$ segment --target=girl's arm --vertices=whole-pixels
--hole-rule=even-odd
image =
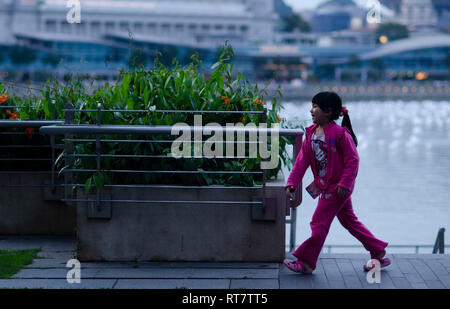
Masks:
[[[351,192],[354,187],[355,181],[358,171],[359,161],[359,157],[353,140],[349,132],[345,129],[343,136],[340,140],[341,147],[342,151],[344,165],[343,172],[340,181],[337,185],[348,190]]]
[[[302,145],[299,154],[298,154],[292,170],[289,175],[287,183],[285,187],[292,186],[296,189],[300,183],[306,171],[310,164],[309,160],[308,155],[306,152],[306,141],[307,139],[305,138],[302,143]]]

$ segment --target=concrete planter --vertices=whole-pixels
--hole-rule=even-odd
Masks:
[[[285,230],[286,200],[283,188],[284,179],[267,183],[266,191],[267,205],[264,212],[260,205],[242,204],[158,203],[103,203],[100,208],[82,201],[77,201],[77,258],[82,261],[182,261],[253,262],[281,262],[285,256]],[[146,189],[128,188],[103,188],[101,199],[130,200],[247,201],[252,201],[261,194],[261,189],[230,188],[219,186],[204,188],[153,188],[149,185]],[[84,189],[80,187],[75,194],[79,200],[86,200]]]
[[[74,235],[76,223],[76,209],[65,204],[64,202],[52,200],[59,198],[50,196],[48,184],[51,176],[47,173],[40,173],[24,172],[16,173],[2,172],[0,175],[0,235]]]

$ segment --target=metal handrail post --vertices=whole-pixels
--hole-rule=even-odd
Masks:
[[[71,156],[73,153],[73,142],[66,140],[72,139],[74,135],[70,132],[65,134],[64,139],[65,137],[65,142],[64,146],[65,150],[64,160],[65,164],[65,168],[72,168],[73,162],[73,157]],[[71,193],[72,188],[68,184],[73,184],[72,177],[72,172],[68,171],[64,173],[64,182],[65,186],[64,193],[65,200],[72,199],[72,191]],[[69,125],[74,123],[74,115],[73,111],[66,111],[65,116],[65,125]],[[71,103],[67,103],[65,106],[66,109],[73,109],[73,105]]]
[[[262,196],[263,210],[266,211],[266,205],[265,201],[266,193],[266,169],[263,169],[262,171],[263,173],[262,178],[263,176],[262,183]],[[264,107],[263,119],[263,123],[267,124],[267,109]],[[266,136],[266,140],[268,138],[267,134]],[[250,141],[250,136],[249,139]]]
[[[50,135],[51,151],[51,173],[52,171],[51,178],[51,190],[52,194],[55,194],[56,192],[55,177],[55,135],[53,134]],[[53,114],[53,120],[56,120],[56,111],[55,100],[52,100]]]
[[[294,251],[296,244],[296,234],[297,212],[297,207],[295,206],[296,207],[291,207],[291,218],[290,223],[291,221],[290,230],[290,251]],[[302,140],[302,135],[296,135],[295,138],[293,153],[293,164],[295,164],[296,159],[300,151]],[[301,183],[300,186],[301,188]]]
[[[96,134],[96,152],[97,156],[96,159],[97,167],[97,171],[99,174],[101,167],[101,141],[100,134]],[[100,198],[101,188],[96,187],[96,206],[98,211],[100,211]],[[97,125],[101,127],[101,105],[102,104],[98,103],[97,108]]]

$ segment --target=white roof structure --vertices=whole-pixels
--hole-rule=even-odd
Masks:
[[[377,50],[360,55],[360,60],[365,60],[387,56],[393,54],[410,51],[430,48],[445,47],[450,47],[450,35],[444,34],[435,34],[427,36],[421,36],[413,37],[405,39],[397,40],[380,46]]]
[[[159,0],[147,1],[106,0],[80,0],[82,11],[88,13],[111,13],[118,12],[126,14],[133,13],[137,14],[160,15],[203,16],[218,16],[241,17],[252,17],[253,14],[247,10],[247,6],[241,1],[204,1],[200,0],[184,1],[180,0],[166,1]],[[52,10],[62,10],[67,11],[67,0],[45,0],[41,8],[43,11]]]

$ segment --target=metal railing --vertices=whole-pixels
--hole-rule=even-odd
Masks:
[[[403,245],[399,244],[401,245],[389,245],[389,248],[404,249],[412,249],[415,254],[419,254],[419,251],[421,248],[426,249],[430,249],[430,250],[434,248],[434,245],[418,244],[407,245]],[[345,249],[345,248],[352,249],[357,249],[359,248],[363,250],[363,248],[359,245],[324,245],[323,252],[330,253],[332,253],[332,249],[334,248],[338,248]],[[450,245],[445,245],[442,247],[449,248],[450,248]],[[442,252],[438,252],[440,253],[444,253],[443,250]],[[432,253],[435,254],[435,252]]]
[[[82,110],[74,109],[71,104],[67,104],[64,109],[65,117],[64,123],[49,123],[40,128],[40,134],[59,135],[64,135],[64,158],[66,168],[61,172],[64,176],[64,196],[61,200],[67,203],[78,202],[94,203],[98,206],[104,203],[182,203],[239,205],[237,204],[258,205],[264,207],[266,184],[266,171],[222,171],[200,170],[195,171],[183,170],[171,170],[109,169],[103,169],[103,160],[107,158],[112,159],[144,159],[171,158],[171,156],[159,154],[108,154],[102,153],[102,146],[106,143],[125,143],[129,144],[156,143],[171,143],[175,140],[168,138],[155,140],[151,139],[130,138],[129,135],[149,136],[162,135],[171,135],[172,131],[176,126],[111,125],[102,124],[102,113],[184,113],[195,114],[210,113],[223,114],[227,113],[236,114],[262,114],[264,123],[267,119],[266,111],[217,111],[151,110],[120,110],[102,109],[100,103],[97,109]],[[79,173],[92,174],[97,172],[106,172],[114,174],[234,174],[258,175],[262,177],[262,185],[246,186],[187,186],[191,188],[199,188],[213,190],[221,188],[234,189],[256,189],[261,191],[261,199],[248,201],[197,201],[187,200],[121,199],[103,198],[101,194],[102,189],[95,189],[95,199],[88,197],[81,199],[73,196],[72,188],[86,186],[74,181],[74,174]],[[222,133],[240,133],[245,135],[255,133],[258,138],[263,131],[269,137],[275,129],[255,129],[247,127],[219,127],[213,128],[209,127],[212,131],[222,130]],[[302,130],[288,129],[280,129],[275,132],[281,136],[295,136],[294,161],[300,149],[303,134]],[[74,124],[74,115],[78,112],[97,112],[97,123],[88,125]],[[187,187],[177,185],[157,184],[145,185],[116,184],[112,185],[104,185],[104,188],[170,188]],[[291,207],[290,216],[286,223],[290,224],[291,234],[290,247],[294,248],[296,229],[296,207],[300,203],[289,202]],[[78,158],[96,160],[96,168],[73,168],[73,162]],[[75,152],[74,147],[79,143],[95,143],[95,153],[83,153]],[[127,138],[108,138],[103,135],[123,135]],[[252,143],[246,140],[238,141],[224,141],[224,143]],[[204,127],[194,127],[190,128],[192,132],[203,131]],[[239,159],[250,158],[245,156],[237,156],[232,159]],[[215,159],[230,159],[225,157],[216,156]],[[92,137],[83,138],[79,135],[87,135]],[[194,158],[208,158],[204,156]],[[52,170],[52,175],[56,174]],[[287,210],[286,215],[290,214]]]
[[[389,244],[389,248],[393,248],[404,249],[410,248],[414,249],[415,254],[418,254],[420,248],[432,248],[432,254],[445,254],[445,248],[450,248],[450,245],[444,245],[444,238],[445,228],[440,228],[437,235],[436,240],[434,245],[417,244],[411,245],[393,245]],[[361,245],[324,245],[323,251],[331,254],[332,248],[361,248]]]
[[[71,189],[75,187],[84,187],[86,184],[74,183],[73,173],[91,173],[102,171],[102,159],[108,158],[129,159],[138,158],[142,159],[171,158],[166,155],[146,155],[124,154],[113,155],[101,153],[101,143],[173,143],[171,139],[158,140],[144,139],[106,139],[101,136],[105,134],[124,135],[132,134],[147,135],[165,134],[170,136],[174,126],[114,126],[102,124],[102,113],[155,113],[222,114],[263,114],[263,121],[267,120],[266,110],[262,111],[208,111],[176,110],[119,110],[101,109],[100,103],[97,109],[87,110],[74,109],[71,104],[67,104],[63,111],[65,115],[65,120],[56,120],[56,114],[55,104],[53,101],[53,120],[38,121],[34,120],[0,120],[0,128],[39,128],[31,134],[50,135],[49,144],[35,145],[24,144],[20,145],[1,144],[0,148],[49,148],[52,156],[44,158],[0,158],[0,161],[49,161],[52,170],[26,171],[0,171],[0,173],[29,173],[50,174],[51,180],[49,185],[18,185],[10,184],[1,186],[23,186],[50,189],[54,199],[68,202],[82,201],[72,197]],[[190,201],[148,200],[100,199],[100,190],[97,190],[96,204],[113,202],[120,203],[194,203],[198,204],[217,203],[232,205],[243,204],[264,206],[264,201],[266,182],[266,174],[264,170],[258,172],[226,171],[197,171],[131,170],[109,170],[109,172],[118,173],[203,174],[253,174],[262,176],[262,185],[247,186],[226,186],[227,189],[257,189],[261,191],[261,200],[253,201]],[[64,150],[65,166],[72,166],[75,158],[91,158],[96,159],[97,165],[95,169],[81,169],[67,168],[62,171],[64,178],[62,183],[56,180],[59,174],[55,166],[55,159],[58,151]],[[290,224],[290,247],[293,248],[295,244],[296,224],[296,207],[299,203],[291,201],[286,213],[291,218],[286,220],[286,224]],[[74,125],[74,112],[97,112],[97,124],[91,125]],[[294,157],[294,162],[301,146],[303,132],[299,130],[287,129],[281,129],[276,132],[281,136],[295,136]],[[104,188],[186,188],[186,186],[170,185],[142,185],[116,184],[114,185],[105,185]],[[74,153],[74,143],[96,143],[96,154],[90,154]],[[252,128],[220,127],[226,135],[227,132],[248,134],[254,133]],[[189,188],[199,188],[213,190],[224,188],[220,186],[189,186]],[[261,129],[256,129],[257,136],[264,131],[269,137],[274,129]],[[26,132],[14,132],[4,131],[0,135],[24,135]],[[74,138],[76,134],[95,135],[95,138]],[[57,144],[54,137],[64,135],[63,144]],[[64,198],[54,193],[58,187],[64,190]],[[244,141],[224,141],[224,143],[254,143],[244,139]],[[234,159],[249,158],[245,156],[235,156]],[[22,108],[19,106],[9,106],[5,108]],[[199,129],[191,126],[192,133]],[[218,159],[226,159],[226,157],[216,157]],[[93,201],[88,198],[83,201]]]
[[[49,162],[51,166],[39,164],[40,171],[39,169],[33,166],[29,169],[15,171],[11,170],[0,170],[0,173],[16,173],[21,174],[25,173],[30,174],[44,174],[51,173],[50,179],[51,177],[50,189],[52,194],[54,194],[57,186],[55,177],[56,172],[54,167],[57,153],[56,152],[63,149],[64,145],[62,144],[56,144],[55,135],[50,135],[49,144],[43,143],[36,145],[31,145],[30,143],[22,144],[1,144],[0,149],[5,149],[9,150],[14,149],[34,150],[45,149],[50,149],[50,157],[32,157],[32,154],[27,154],[25,158],[9,157],[1,156],[0,161],[4,163],[14,162],[27,163]],[[36,129],[28,133],[32,140],[33,136],[41,135],[39,132],[39,128],[43,126],[56,125],[64,124],[64,120],[56,119],[56,107],[55,100],[52,100],[52,120],[0,120],[0,129],[15,129],[31,128]],[[28,134],[25,132],[15,132],[6,131],[0,132],[0,136],[18,136]],[[25,185],[15,185],[10,184],[2,186],[13,187],[28,187],[37,188],[48,187],[44,185],[33,185],[29,184]],[[0,106],[0,111],[7,109],[19,109],[26,108],[23,106]]]

